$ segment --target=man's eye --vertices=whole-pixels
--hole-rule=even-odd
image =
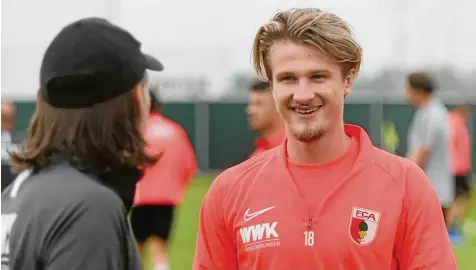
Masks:
[[[315,74],[317,75],[313,75],[312,78],[312,79],[316,80],[320,80],[325,78],[325,76],[321,74]]]
[[[294,77],[290,76],[285,76],[280,79],[283,81],[290,81],[294,80]]]

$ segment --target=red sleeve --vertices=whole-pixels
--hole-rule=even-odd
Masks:
[[[200,218],[195,255],[192,270],[237,270],[238,266],[236,248],[233,242],[233,235],[227,229],[225,222],[223,203],[223,198],[228,194],[224,194],[220,181],[219,176],[212,185],[203,201],[200,212]]]
[[[436,194],[429,180],[423,171],[416,164],[410,163],[407,171],[407,175],[403,207],[397,230],[395,249],[399,267],[402,270],[438,269],[453,270],[458,270],[452,246],[450,242],[447,229],[445,224],[441,206]]]

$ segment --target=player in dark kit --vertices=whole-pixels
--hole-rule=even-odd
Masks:
[[[143,132],[149,114],[150,100],[146,77],[146,69],[159,71],[163,69],[162,64],[153,58],[142,53],[140,43],[128,32],[100,18],[87,18],[75,22],[62,29],[46,50],[41,66],[37,108],[33,116],[24,152],[12,154],[12,166],[20,173],[16,180],[2,193],[1,218],[2,269],[19,270],[65,270],[134,270],[142,269],[135,242],[127,220],[127,215],[135,190],[136,183],[141,176],[140,168],[153,163],[157,158],[146,154]]]

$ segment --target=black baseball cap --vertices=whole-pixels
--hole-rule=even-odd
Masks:
[[[72,23],[63,28],[50,44],[45,53],[41,64],[40,77],[40,92],[42,99],[53,107],[62,108],[86,108],[112,99],[131,90],[138,83],[142,80],[147,69],[161,72],[165,67],[156,59],[141,52],[141,43],[134,38],[130,33],[102,18],[91,17],[79,20]]]

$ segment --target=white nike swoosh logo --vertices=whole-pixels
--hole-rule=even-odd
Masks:
[[[275,206],[271,206],[271,207],[266,208],[253,213],[249,213],[250,209],[248,208],[245,213],[244,216],[244,220],[247,221],[248,221],[270,210],[274,208],[275,208]]]

